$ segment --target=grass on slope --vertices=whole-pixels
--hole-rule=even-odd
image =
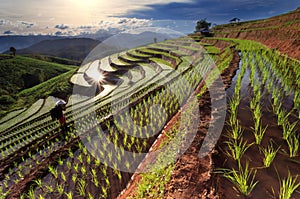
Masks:
[[[43,61],[27,57],[20,56],[12,57],[5,55],[0,55],[0,82],[1,86],[0,91],[0,117],[9,112],[19,108],[28,107],[39,99],[51,95],[61,96],[61,95],[65,96],[67,92],[70,92],[71,86],[68,80],[70,78],[77,68],[73,66],[65,65]]]

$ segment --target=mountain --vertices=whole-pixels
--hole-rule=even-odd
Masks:
[[[36,54],[52,56],[70,59],[73,60],[81,61],[87,56],[90,51],[100,43],[100,41],[92,39],[84,38],[64,38],[66,39],[49,40],[45,40],[31,46],[27,48],[17,50],[17,54]]]
[[[42,41],[45,40],[53,40],[62,38],[57,36],[39,35],[34,35],[22,36],[11,35],[7,36],[0,36],[0,52],[3,52],[8,50],[12,46],[18,49],[26,48],[32,45]]]
[[[134,48],[146,45],[157,42],[162,42],[162,41],[180,37],[181,35],[170,32],[163,33],[165,32],[160,33],[147,30],[148,31],[138,32],[134,34],[130,33],[122,33],[112,36],[105,40],[90,52],[88,56],[84,61],[83,64],[85,64],[92,61],[96,59],[100,59],[102,58],[125,50]]]

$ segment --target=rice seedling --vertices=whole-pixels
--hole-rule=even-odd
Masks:
[[[64,191],[64,186],[62,184],[58,184],[57,182],[56,186],[56,189],[60,195],[63,195]]]
[[[270,167],[270,166],[274,159],[276,155],[280,148],[279,146],[276,150],[275,147],[274,149],[273,142],[269,142],[271,143],[265,148],[261,148],[262,153],[263,151],[264,157],[263,162],[265,167],[267,168]]]
[[[64,192],[66,193],[65,194],[67,197],[67,199],[73,199],[73,194],[71,190],[69,193]]]
[[[31,187],[28,192],[27,197],[31,199],[35,199],[36,197],[35,198],[35,193],[33,187]]]
[[[297,190],[300,185],[300,183],[297,183],[298,175],[295,177],[291,176],[290,171],[288,174],[288,177],[281,180],[280,181],[279,199],[289,199],[291,198],[293,193]]]
[[[286,140],[290,137],[289,136],[296,133],[296,129],[295,128],[298,122],[297,121],[291,124],[289,121],[285,120],[284,124],[282,125],[283,129],[283,139]]]
[[[234,140],[230,139],[230,140],[226,142],[228,147],[228,150],[224,153],[230,157],[231,157],[235,160],[241,161],[240,160],[241,158],[248,148],[252,146],[253,144],[254,143],[248,144],[247,145],[247,141],[243,141],[243,138],[238,139],[240,140]]]
[[[289,136],[287,140],[286,140],[288,145],[289,151],[289,156],[292,158],[297,156],[299,148],[299,136],[297,134],[293,134]]]
[[[86,182],[87,183],[84,179],[80,179],[79,178],[78,183],[76,187],[76,191],[77,190],[80,196],[85,197],[86,195],[86,184],[87,186]]]
[[[278,114],[278,122],[277,122],[279,126],[281,126],[285,124],[286,122],[287,124],[288,118],[292,112],[286,113],[287,112],[283,109],[280,109],[279,113]]]
[[[240,193],[241,193],[246,196],[250,196],[251,193],[255,186],[257,185],[258,181],[255,181],[256,171],[256,170],[249,169],[249,162],[246,162],[246,165],[244,169],[243,170],[242,166],[239,166],[238,170],[233,169],[235,168],[229,169],[220,169],[220,174],[221,172],[223,176],[235,185],[234,190],[235,190]]]
[[[88,193],[88,199],[94,199],[94,196],[90,193]]]
[[[227,133],[227,137],[231,139],[237,140],[242,135],[243,131],[242,127],[239,125],[239,121],[233,116],[230,116],[229,124],[231,128],[231,130],[228,130]]]
[[[268,125],[263,128],[261,122],[258,126],[260,127],[258,127],[255,125],[254,129],[253,127],[253,132],[255,139],[255,143],[258,145],[260,145],[266,131],[268,127]]]
[[[49,171],[57,180],[58,176],[58,172],[56,168],[55,168],[50,165],[51,166],[48,166]]]
[[[34,180],[34,181],[39,188],[43,187],[42,186],[42,180],[40,179],[36,179],[38,180]]]

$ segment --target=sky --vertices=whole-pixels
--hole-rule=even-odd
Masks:
[[[187,34],[193,32],[195,29],[196,20],[205,19],[213,24],[222,24],[227,23],[231,18],[238,17],[242,21],[265,18],[288,12],[300,7],[300,0],[198,0],[153,0],[149,1],[139,0],[0,0],[0,35],[25,35],[34,34],[75,36],[113,34],[128,30],[149,27],[162,27],[167,28]]]

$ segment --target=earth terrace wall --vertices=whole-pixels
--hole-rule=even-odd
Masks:
[[[245,22],[234,24],[230,24],[214,27],[215,37],[219,37],[234,38],[252,40],[260,42],[265,45],[272,49],[276,49],[285,54],[293,58],[300,60],[300,7],[298,9],[292,12],[286,14],[263,20],[254,21],[250,22]]]

